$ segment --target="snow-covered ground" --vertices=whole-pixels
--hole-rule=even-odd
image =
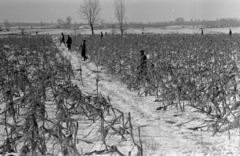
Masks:
[[[198,131],[193,130],[192,128],[204,126],[203,124],[205,120],[210,120],[206,115],[195,112],[193,109],[187,107],[185,112],[181,112],[173,108],[169,108],[165,111],[156,109],[161,106],[161,102],[155,102],[156,98],[151,96],[145,97],[139,97],[137,92],[128,90],[128,88],[115,77],[110,75],[107,75],[105,71],[91,62],[91,56],[89,56],[90,59],[86,61],[82,61],[79,51],[68,51],[66,47],[63,44],[60,48],[62,52],[70,61],[75,72],[75,76],[72,80],[74,84],[78,85],[81,90],[91,93],[96,89],[96,78],[100,77],[99,86],[99,91],[105,96],[110,96],[112,106],[122,111],[126,114],[131,113],[133,126],[136,142],[139,142],[137,131],[137,127],[141,127],[141,139],[143,143],[143,150],[144,156],[236,156],[240,155],[240,141],[239,130],[232,130],[228,132],[217,133],[214,137],[210,127],[208,132],[206,126]],[[116,142],[112,139],[107,140],[107,142],[112,143],[117,146],[120,151],[127,156],[129,151],[132,151],[132,156],[137,156],[137,150],[131,141],[129,136],[126,141]],[[79,151],[82,150],[85,152],[93,151],[102,146],[102,142],[98,141],[93,145],[91,149],[86,149],[83,145],[79,145]],[[78,134],[88,133],[92,127],[86,127],[83,121],[81,122]],[[82,79],[78,70],[81,66],[82,70]]]
[[[78,51],[68,51],[66,47],[62,45],[60,48],[65,56],[71,61],[72,66],[75,71],[75,77],[72,81],[84,91],[91,92],[96,89],[96,78],[100,76],[99,87],[99,91],[105,96],[109,96],[111,99],[111,104],[115,107],[126,113],[131,112],[133,125],[135,127],[141,127],[141,139],[143,143],[143,150],[144,156],[191,156],[189,155],[198,156],[204,155],[211,156],[240,155],[240,137],[238,131],[230,131],[230,139],[228,131],[214,136],[212,132],[204,128],[198,131],[191,130],[191,128],[201,126],[202,123],[209,118],[202,114],[195,112],[188,107],[185,112],[180,112],[174,108],[170,108],[165,111],[163,110],[156,110],[157,107],[161,106],[161,102],[155,102],[156,97],[139,97],[137,92],[129,91],[125,85],[121,83],[115,78],[106,74],[99,66],[98,71],[100,72],[96,73],[97,67],[90,61],[92,60],[83,61]],[[137,155],[136,149],[129,149],[129,142],[119,142],[118,149],[126,155],[132,150],[132,155]],[[79,74],[76,70],[82,66],[82,82]],[[82,84],[83,80],[84,87]]]
[[[146,34],[163,34],[172,33],[191,34],[200,34],[201,32],[201,27],[184,27],[184,28],[181,26],[167,26],[169,27],[154,28],[150,27],[144,28],[144,30],[141,29],[129,28],[126,30],[125,29],[125,33],[129,34],[141,34],[142,32]],[[77,29],[76,31],[74,30],[62,29],[59,29],[55,30],[49,30],[47,31],[45,30],[39,33],[46,34],[57,35],[62,33],[60,32],[64,32],[66,34],[91,34],[91,30],[89,29]],[[229,29],[231,29],[234,35],[236,33],[240,34],[240,27],[234,27],[232,28],[204,28],[204,34],[211,33],[216,33],[214,34],[223,33],[229,33]],[[95,29],[94,32],[96,34],[100,34],[101,32],[110,34],[112,33],[112,29]],[[120,33],[118,29],[117,30],[116,28],[115,33]]]
[[[236,33],[240,34],[240,27],[235,27],[215,28],[207,28],[204,26],[195,27],[191,26],[167,26],[165,27],[156,28],[148,27],[144,28],[144,30],[140,29],[130,28],[125,29],[125,33],[137,34],[146,33],[159,34],[174,33],[193,34],[200,34],[201,32],[201,28],[203,28],[204,32],[204,34],[209,33],[229,33],[229,29],[231,29],[234,35]],[[87,28],[80,27],[79,29],[51,29],[51,27],[45,27],[44,29],[33,27],[35,28],[31,28],[25,29],[25,31],[23,32],[30,34],[36,34],[36,31],[40,34],[60,35],[62,32],[67,35],[70,34],[91,34],[91,29]],[[21,30],[17,28],[12,28],[9,32],[5,32],[5,31],[0,32],[0,35],[15,34],[21,34]],[[111,34],[113,30],[111,28],[107,28],[105,29],[95,29],[94,32],[96,34],[100,34],[101,32]],[[115,33],[120,33],[118,29],[114,29]]]

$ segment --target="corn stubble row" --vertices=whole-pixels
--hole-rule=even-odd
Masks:
[[[1,137],[0,144],[0,153],[18,152],[23,156],[29,155],[34,156],[52,154],[56,155],[60,152],[64,155],[79,155],[86,153],[85,147],[92,147],[95,143],[91,137],[101,137],[101,142],[105,145],[105,149],[99,152],[113,152],[122,153],[113,145],[109,146],[107,140],[109,136],[108,132],[114,131],[111,137],[116,136],[120,136],[124,139],[128,135],[127,130],[129,126],[124,121],[122,112],[111,107],[110,100],[100,95],[83,93],[80,88],[71,81],[74,77],[74,73],[69,60],[64,57],[53,41],[52,36],[46,35],[38,35],[34,36],[4,37],[0,39],[0,133]],[[97,127],[101,130],[90,130],[87,135],[83,137],[83,134],[79,134],[79,121],[86,121],[87,124],[85,128]],[[123,127],[119,132],[116,126]]]

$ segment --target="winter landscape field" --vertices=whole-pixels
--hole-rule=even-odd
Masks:
[[[0,0],[0,156],[240,156],[240,85],[240,13],[240,0],[169,0],[20,0]]]
[[[204,36],[196,32],[200,29],[184,28],[176,26],[157,30],[153,28],[145,28],[143,35],[141,30],[134,29],[122,36],[109,34],[101,37],[97,34],[93,36],[88,34],[86,30],[82,30],[81,35],[65,30],[47,31],[25,35],[2,35],[0,40],[1,48],[1,83],[0,88],[1,94],[1,152],[16,152],[20,155],[128,155],[134,156],[197,155],[239,155],[240,138],[239,121],[239,73],[239,63],[240,37],[237,32],[239,28],[233,28],[234,35],[230,36],[223,32],[229,29],[219,28],[206,30]],[[144,49],[148,58],[148,68],[147,75],[142,81],[138,80],[138,67],[140,63],[140,56],[139,51]],[[61,32],[71,35],[73,40],[72,50],[68,50],[65,45],[59,46]],[[83,39],[87,40],[87,54],[89,59],[84,62],[81,56],[80,44]],[[107,30],[98,30],[103,32]]]

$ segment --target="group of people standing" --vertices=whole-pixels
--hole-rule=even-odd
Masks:
[[[140,53],[140,65],[138,67],[138,71],[139,75],[138,77],[138,81],[142,81],[144,78],[145,77],[146,79],[147,71],[147,57],[144,52],[144,50],[141,50]],[[72,39],[69,34],[68,36],[65,44],[65,38],[63,33],[61,33],[61,39],[59,47],[60,46],[63,44],[67,46],[68,50],[71,50]],[[86,54],[86,40],[83,40],[81,44],[79,49],[81,50],[81,56],[82,56],[84,61],[88,59],[87,55]],[[101,31],[101,35],[100,33],[101,38],[103,38],[103,34]]]
[[[143,81],[141,80],[146,79],[147,81],[148,74],[147,69],[148,71],[147,64],[147,56],[145,54],[144,50],[141,50],[140,53],[140,63],[138,67],[138,81]],[[88,59],[87,55],[86,54],[86,40],[83,40],[81,44],[79,49],[81,50],[81,56],[83,57],[84,61]],[[68,50],[70,50],[71,49],[72,39],[70,36],[69,34],[66,42]],[[65,45],[64,35],[62,32],[62,37],[60,43],[60,47],[62,43]],[[232,31],[230,28],[229,30],[229,34],[231,37],[232,33]],[[155,65],[153,64],[149,67],[152,69],[153,69]],[[103,34],[102,31],[100,35],[101,37],[102,38],[103,38]],[[201,29],[201,35],[203,35],[203,29]]]
[[[70,50],[71,49],[72,39],[70,36],[69,34],[66,42],[68,50]],[[65,45],[65,40],[64,35],[65,34],[61,33],[62,37],[60,43],[60,47],[62,43]]]
[[[61,46],[62,42],[65,46],[66,45],[69,51],[70,49],[71,51],[72,39],[69,34],[66,42],[66,44],[65,44],[65,40],[64,35],[65,34],[61,33],[62,37],[61,38],[60,45],[58,46]],[[84,61],[88,59],[88,57],[86,55],[86,40],[83,40],[82,44],[80,46],[81,50],[81,54],[84,60]]]

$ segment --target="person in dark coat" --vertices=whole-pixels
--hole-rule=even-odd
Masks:
[[[229,34],[231,37],[232,33],[231,28],[229,31]]]
[[[101,31],[101,38],[103,38],[103,33]]]
[[[139,68],[140,68],[139,71],[140,79],[141,79],[147,75],[147,57],[144,52],[144,50],[142,50],[140,51],[141,55],[140,65]]]
[[[83,40],[83,42],[81,46],[82,49],[81,54],[84,59],[84,61],[89,58],[86,56],[86,40]]]
[[[71,49],[72,39],[68,34],[68,38],[66,44],[67,42],[67,47],[69,51]]]
[[[65,34],[61,33],[62,37],[60,43],[60,47],[62,43],[65,45],[65,42],[64,35]]]
[[[203,29],[201,29],[201,35],[203,35]]]

